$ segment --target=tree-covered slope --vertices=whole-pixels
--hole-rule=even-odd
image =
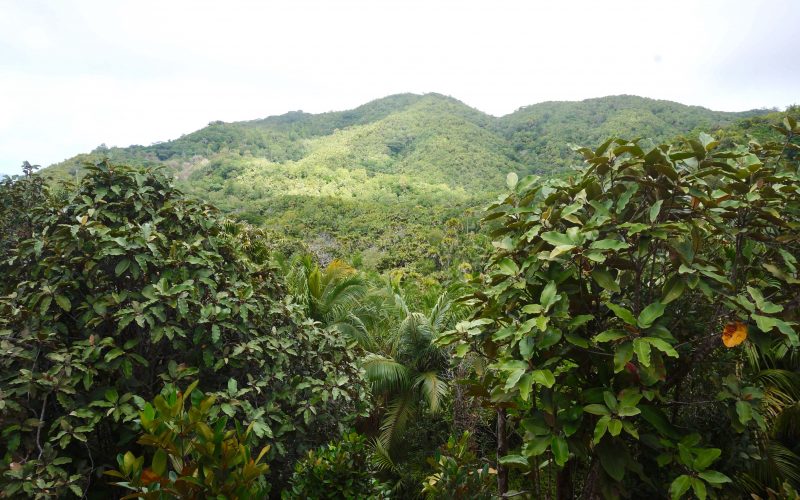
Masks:
[[[297,111],[258,120],[230,123],[216,122],[173,141],[125,148],[100,148],[46,169],[56,177],[78,176],[84,163],[109,158],[112,162],[136,165],[163,165],[173,172],[182,190],[249,221],[263,225],[304,244],[318,247],[318,256],[363,256],[366,264],[381,269],[412,265],[418,270],[429,272],[441,269],[444,263],[467,257],[442,251],[443,243],[456,228],[474,227],[467,214],[502,190],[508,172],[556,174],[581,161],[569,145],[597,144],[611,136],[644,136],[660,141],[699,131],[714,131],[758,112],[727,113],[631,96],[615,96],[576,102],[549,102],[526,107],[500,118],[487,115],[455,99],[437,94],[400,94],[373,101],[352,110],[315,114]],[[732,137],[743,137],[748,132],[738,127]]]
[[[598,144],[610,137],[646,137],[658,142],[701,131],[710,133],[733,124],[739,119],[765,113],[757,110],[736,113],[712,111],[698,106],[689,106],[669,101],[651,99],[627,95],[621,95],[586,100],[577,102],[546,102],[524,107],[498,120],[498,129],[512,146],[519,161],[541,173],[565,167],[576,163],[569,144]]]

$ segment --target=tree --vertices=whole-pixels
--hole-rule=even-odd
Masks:
[[[445,398],[449,392],[449,356],[446,350],[436,346],[433,341],[442,332],[451,327],[460,316],[461,312],[454,304],[452,294],[446,291],[441,294],[433,306],[426,312],[411,311],[400,291],[392,287],[386,293],[393,302],[394,319],[387,330],[374,332],[362,344],[367,352],[362,363],[374,395],[378,396],[385,405],[380,437],[382,447],[389,449],[400,438],[410,418],[421,409],[421,403],[434,415],[441,410]]]
[[[497,224],[495,250],[478,291],[466,299],[477,308],[474,316],[440,339],[440,345],[458,344],[456,354],[475,353],[487,359],[487,369],[474,381],[522,439],[521,446],[498,458],[500,466],[518,468],[528,479],[535,496],[548,492],[547,471],[557,470],[555,485],[559,498],[570,498],[578,486],[588,495],[655,494],[668,490],[678,499],[690,489],[702,499],[710,488],[723,488],[731,479],[718,470],[736,451],[745,441],[730,439],[731,433],[748,435],[766,428],[759,380],[744,373],[740,344],[748,337],[766,336],[783,349],[797,349],[800,282],[796,266],[800,251],[800,180],[797,161],[789,161],[785,151],[798,149],[792,140],[800,131],[794,119],[789,116],[779,128],[786,141],[720,151],[714,138],[704,134],[680,148],[672,145],[649,146],[643,141],[608,140],[595,150],[580,148],[588,165],[568,179],[542,182],[536,177],[508,176],[509,194],[490,206],[485,219]],[[694,411],[702,407],[708,421]]]
[[[102,488],[91,479],[93,470],[113,465],[117,446],[130,444],[138,432],[137,413],[167,383],[177,383],[186,378],[199,379],[203,391],[217,397],[224,414],[251,423],[254,437],[275,442],[269,456],[273,478],[288,471],[288,464],[308,448],[327,441],[363,411],[364,387],[347,341],[318,328],[300,315],[268,260],[270,249],[260,230],[225,219],[214,208],[184,197],[160,171],[102,164],[89,167],[77,190],[61,203],[50,203],[37,212],[32,238],[23,239],[0,266],[0,342],[4,355],[0,361],[0,424],[3,434],[4,491],[11,496],[21,491]]]

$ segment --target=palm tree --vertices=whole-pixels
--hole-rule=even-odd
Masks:
[[[368,352],[363,361],[363,366],[372,390],[384,407],[383,420],[380,426],[379,445],[388,450],[395,443],[412,417],[427,408],[434,415],[438,413],[449,390],[448,378],[449,356],[446,351],[434,345],[435,338],[458,320],[462,313],[454,304],[453,290],[442,293],[431,307],[422,312],[410,310],[405,298],[396,285],[390,285],[382,294],[385,300],[385,309],[392,313],[382,325],[390,327],[381,331],[371,330],[362,345]]]
[[[748,472],[740,474],[737,479],[746,490],[757,495],[763,495],[769,491],[780,492],[786,482],[793,488],[800,488],[800,350],[792,347],[782,340],[773,343],[765,349],[761,349],[755,342],[747,347],[747,366],[764,385],[763,409],[768,431],[758,434],[761,460],[752,460]]]
[[[287,280],[291,293],[304,308],[308,317],[321,323],[324,327],[333,328],[358,340],[365,336],[366,327],[361,317],[368,316],[360,303],[367,291],[367,284],[363,277],[353,268],[341,260],[335,260],[323,269],[313,261],[312,256],[306,255],[295,259],[287,271]]]

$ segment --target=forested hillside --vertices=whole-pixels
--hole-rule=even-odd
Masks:
[[[582,161],[572,147],[602,142],[606,137],[647,137],[657,142],[726,127],[758,112],[728,113],[632,96],[615,96],[576,102],[549,102],[526,107],[502,118],[491,117],[452,98],[436,94],[402,94],[376,100],[352,110],[317,114],[293,112],[260,120],[231,123],[213,122],[205,128],[169,142],[124,148],[100,148],[52,167],[46,172],[61,178],[74,177],[84,163],[108,158],[112,162],[143,166],[164,165],[174,174],[181,189],[253,224],[273,230],[288,248],[304,247],[325,261],[341,256],[369,269],[383,270],[396,268],[425,273],[445,273],[453,260],[475,265],[476,250],[489,244],[475,232],[475,211],[503,189],[507,173],[560,175]],[[470,235],[455,244],[455,235]]]

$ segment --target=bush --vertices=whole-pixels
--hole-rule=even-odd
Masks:
[[[267,259],[271,248],[259,230],[224,219],[214,208],[186,198],[158,171],[100,164],[89,168],[77,189],[61,204],[51,203],[37,212],[32,237],[22,240],[0,266],[0,345],[0,425],[4,438],[0,449],[4,457],[3,488],[12,495],[25,485],[13,473],[13,464],[45,471],[57,466],[82,477],[79,489],[89,488],[93,471],[113,465],[116,450],[134,440],[138,430],[134,419],[165,382],[177,383],[186,378],[197,379],[217,399],[224,414],[252,422],[254,437],[275,442],[268,456],[278,476],[299,455],[335,435],[362,411],[364,388],[351,347],[342,339],[318,328],[299,314]],[[48,482],[47,476],[29,476]]]
[[[365,437],[355,433],[349,433],[344,435],[340,441],[331,443],[316,450],[310,450],[306,456],[296,464],[289,488],[283,492],[282,499],[299,499],[312,498],[316,499],[331,498],[363,499],[368,498],[388,498],[387,487],[374,477],[375,472],[370,465],[370,451]]]
[[[429,458],[428,461],[434,469],[434,473],[426,478],[423,485],[423,492],[429,500],[443,499],[464,500],[489,500],[495,497],[495,476],[487,463],[479,467],[477,457],[469,450],[470,434],[466,430],[458,440],[451,436],[442,453],[438,453],[436,457]]]
[[[702,499],[710,488],[724,488],[732,480],[719,470],[731,466],[753,437],[766,428],[761,381],[744,371],[741,344],[748,339],[782,352],[798,348],[800,280],[797,264],[800,253],[800,168],[785,152],[798,149],[792,141],[800,129],[791,117],[780,128],[786,141],[719,151],[716,140],[704,134],[683,148],[670,145],[649,146],[643,141],[609,140],[595,150],[580,149],[588,165],[569,179],[544,182],[509,175],[510,193],[491,206],[485,219],[497,223],[495,250],[476,293],[467,299],[478,308],[474,317],[440,339],[441,344],[457,344],[456,353],[462,356],[472,351],[489,360],[487,369],[473,381],[498,411],[499,478],[504,481],[510,466],[528,476],[537,496],[547,493],[538,477],[541,467],[556,467],[558,498],[571,498],[581,487],[585,496],[658,495],[669,489],[674,499],[691,490]],[[517,449],[507,449],[505,417],[522,441]]]
[[[149,467],[144,467],[145,456],[137,457],[130,451],[118,455],[119,470],[107,471],[106,474],[124,480],[113,484],[134,492],[137,498],[188,499],[221,497],[228,499],[264,498],[269,491],[269,485],[264,478],[269,466],[260,462],[270,447],[264,447],[257,457],[253,457],[250,450],[252,425],[244,429],[235,419],[233,430],[228,427],[228,418],[223,415],[213,396],[204,397],[194,390],[198,382],[193,382],[182,394],[171,385],[155,398],[152,405],[148,402],[139,414],[144,433],[137,442],[147,448],[155,448]]]

